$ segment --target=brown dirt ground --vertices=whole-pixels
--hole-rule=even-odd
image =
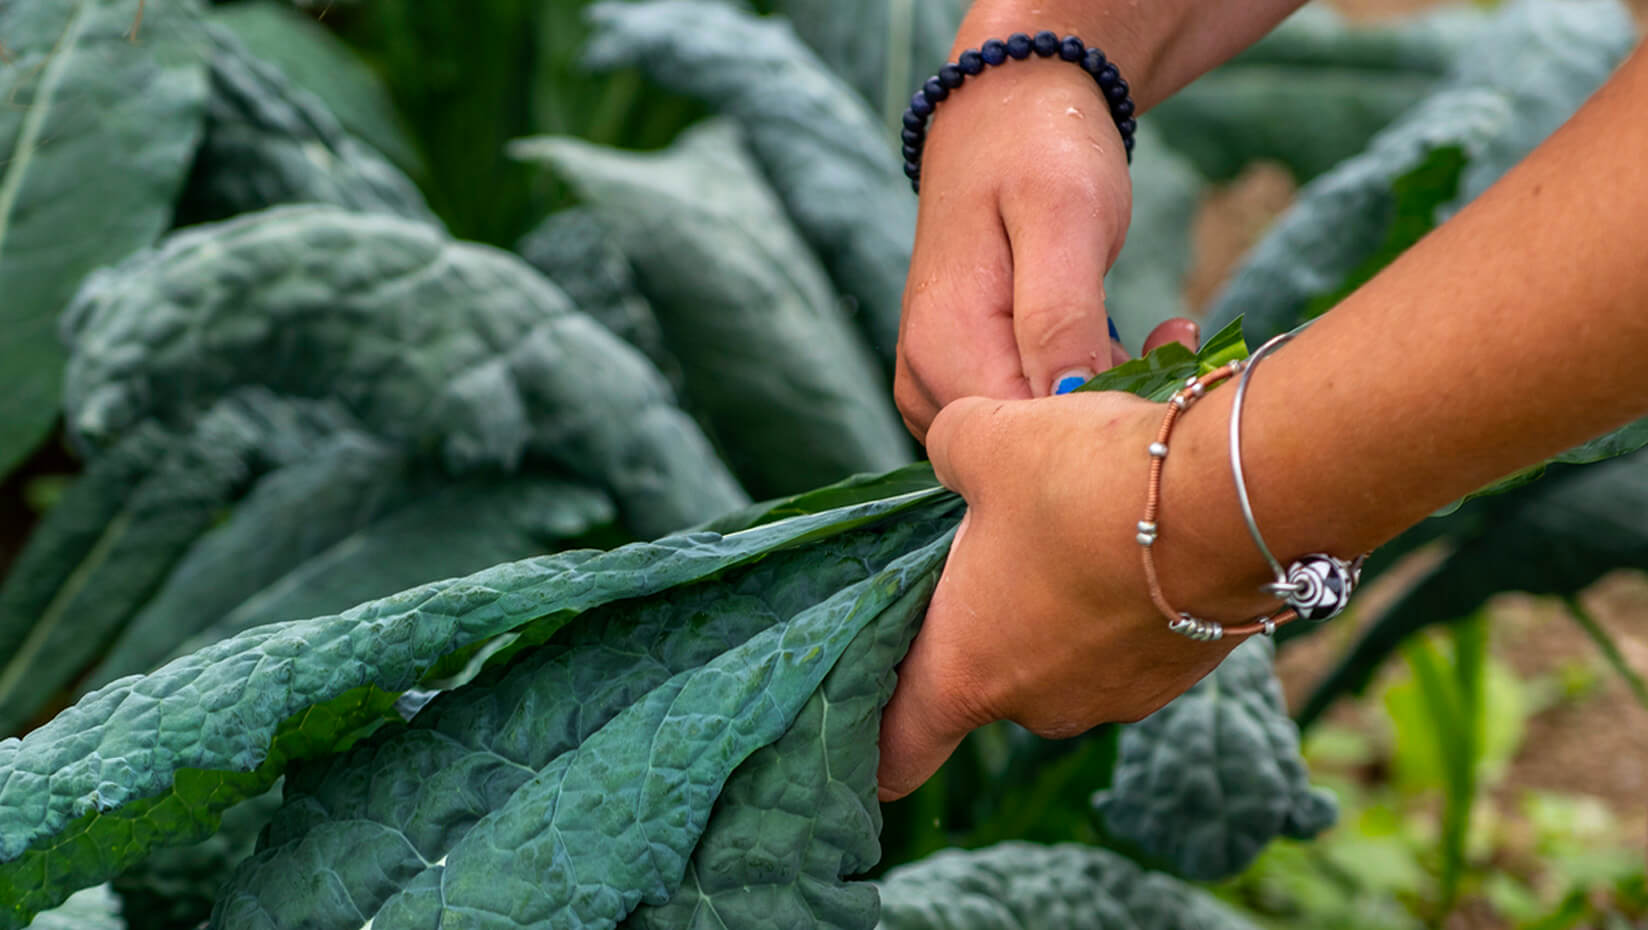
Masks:
[[[1526,789],[1592,796],[1604,801],[1623,823],[1648,825],[1648,711],[1638,704],[1622,680],[1608,670],[1596,648],[1554,601],[1507,593],[1491,604],[1496,653],[1526,680],[1556,676],[1579,665],[1595,674],[1598,687],[1576,699],[1560,701],[1529,718],[1523,749],[1495,791],[1496,798],[1509,804]],[[1197,220],[1193,238],[1198,258],[1186,285],[1192,308],[1205,309],[1228,273],[1293,198],[1292,179],[1279,167],[1259,164],[1208,197]],[[1608,577],[1584,593],[1581,601],[1617,640],[1629,666],[1648,678],[1648,572],[1623,572]],[[1281,658],[1280,669],[1289,698],[1297,701],[1356,632],[1348,623],[1343,630],[1290,648]],[[1336,0],[1333,5],[1357,20],[1371,20],[1411,12],[1436,4],[1434,0]],[[1400,569],[1383,578],[1382,590],[1365,591],[1357,613],[1368,619],[1424,568],[1420,554],[1405,575]],[[1465,907],[1448,926],[1481,930],[1503,926],[1490,912]],[[1378,707],[1344,705],[1334,712],[1337,722],[1365,726]],[[1648,0],[1629,0],[1639,19],[1648,24]],[[1636,831],[1648,844],[1647,826]]]

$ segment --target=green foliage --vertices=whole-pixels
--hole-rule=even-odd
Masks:
[[[1208,182],[1182,155],[1162,144],[1160,134],[1145,122],[1135,134],[1137,145],[1150,154],[1133,163],[1133,208],[1124,247],[1104,281],[1106,309],[1116,325],[1126,347],[1139,347],[1156,325],[1175,316],[1191,316],[1183,291],[1192,261],[1191,229]]]
[[[641,293],[632,268],[593,209],[578,207],[552,213],[517,244],[516,251],[530,264],[561,288],[576,306],[625,342],[642,351],[679,389],[681,380],[680,363],[670,354],[654,310]]]
[[[64,323],[76,349],[64,388],[71,432],[88,446],[105,447],[145,421],[185,425],[223,397],[253,385],[295,398],[331,399],[373,434],[431,454],[453,473],[516,469],[524,460],[543,459],[612,492],[626,518],[645,536],[706,519],[741,501],[740,494],[652,365],[569,305],[564,295],[508,253],[451,240],[430,225],[327,208],[299,207],[247,215],[220,226],[190,230],[89,280]],[[202,338],[214,347],[208,356],[194,350]]]
[[[909,442],[889,399],[890,389],[842,311],[827,276],[794,230],[743,147],[743,135],[732,124],[717,122],[694,128],[664,154],[629,154],[567,139],[526,140],[513,147],[518,156],[544,162],[573,183],[593,206],[638,274],[642,289],[656,310],[670,353],[682,363],[688,401],[703,411],[731,467],[757,497],[794,493],[858,472],[885,471],[909,461]]]
[[[947,851],[889,873],[882,882],[883,914],[880,930],[1016,930],[1028,927],[1136,927],[1142,930],[1250,930],[1253,925],[1196,889],[1163,874],[1144,871],[1128,860],[1104,849],[1074,845],[1040,846],[1023,843],[1006,843],[977,852]]]
[[[889,371],[896,344],[903,290],[913,242],[917,201],[874,114],[802,44],[784,20],[756,17],[715,0],[655,0],[643,3],[600,3],[590,10],[596,30],[587,57],[598,68],[640,64],[656,82],[692,94],[739,122],[747,144],[801,232],[843,293],[856,300],[862,328]]]
[[[0,85],[7,89],[0,110],[0,292],[6,296],[0,307],[0,368],[5,380],[0,396],[0,477],[13,470],[47,434],[56,418],[64,360],[56,339],[56,317],[84,273],[151,243],[169,224],[173,202],[186,176],[188,155],[200,135],[207,94],[206,65],[201,51],[199,6],[194,0],[154,0],[145,11],[149,26],[140,42],[129,40],[133,12],[127,0],[85,0],[77,3],[7,3],[0,11],[0,34],[7,53],[0,57]],[[120,171],[108,170],[112,153],[118,153]]]
[[[1208,316],[1219,327],[1241,314],[1255,343],[1301,323],[1312,300],[1337,291],[1351,274],[1386,243],[1397,208],[1395,182],[1424,164],[1435,149],[1456,148],[1467,158],[1462,179],[1463,200],[1475,197],[1541,141],[1602,83],[1635,42],[1635,29],[1627,12],[1613,0],[1556,3],[1516,0],[1501,7],[1470,40],[1486,53],[1459,55],[1435,91],[1376,135],[1364,151],[1311,181],[1234,276]]]
[[[324,203],[366,212],[382,212],[428,222],[434,219],[414,184],[385,158],[347,133],[320,100],[287,79],[280,70],[256,58],[229,30],[211,24],[206,30],[210,52],[210,86],[205,134],[178,210],[181,223],[219,220],[271,206],[294,203]]]
[[[1225,878],[1242,871],[1277,836],[1311,838],[1333,824],[1336,808],[1331,794],[1311,789],[1299,751],[1297,728],[1288,717],[1271,664],[1273,649],[1268,640],[1256,639],[1238,648],[1219,668],[1171,705],[1123,732],[1111,787],[1093,800],[1108,829],[1188,878],[1203,880]]]
[[[1648,565],[1648,539],[1642,532],[1641,514],[1648,512],[1648,452],[1638,452],[1580,469],[1571,468],[1501,496],[1471,501],[1442,527],[1441,534],[1452,551],[1441,563],[1381,614],[1314,689],[1299,714],[1301,725],[1310,726],[1338,696],[1363,690],[1379,666],[1410,636],[1431,625],[1471,616],[1489,596],[1508,587],[1543,594],[1572,594],[1616,568]]]
[[[27,930],[127,930],[127,924],[122,918],[122,901],[107,885],[100,885],[74,893],[61,906],[39,914]]]
[[[1398,763],[1414,769],[1413,757],[1425,758],[1444,791],[1440,843],[1442,863],[1440,878],[1441,910],[1450,911],[1458,899],[1465,866],[1467,836],[1479,788],[1478,771],[1487,754],[1485,675],[1488,636],[1479,618],[1457,624],[1453,630],[1451,664],[1432,644],[1422,639],[1411,639],[1403,649],[1414,678],[1414,689],[1405,695],[1415,707],[1403,721],[1392,703],[1404,693],[1387,694],[1387,703],[1412,740],[1407,753],[1398,755]]]
[[[18,928],[77,889],[113,880],[132,927],[426,925],[845,927],[1248,926],[1168,874],[1213,875],[1239,870],[1276,836],[1315,834],[1333,809],[1308,783],[1264,643],[1246,646],[1190,694],[1145,722],[1050,745],[1006,724],[975,734],[931,785],[884,813],[874,796],[879,713],[943,561],[962,503],[919,464],[888,400],[886,377],[916,208],[898,169],[892,132],[911,86],[944,59],[961,4],[907,0],[754,3],[482,0],[452,8],[340,2],[299,15],[259,0],[201,12],[179,0],[150,0],[136,37],[131,0],[0,8],[0,69],[11,89],[0,115],[0,267],[21,362],[5,365],[3,473],[56,412],[55,327],[69,348],[62,412],[86,473],[43,499],[44,517],[0,589],[0,732],[25,731],[79,692],[81,700],[20,739],[0,741],[0,928]],[[1553,128],[1623,52],[1624,19],[1598,2],[1516,2],[1494,15],[1458,11],[1372,32],[1309,12],[1145,123],[1130,241],[1105,290],[1130,341],[1181,306],[1191,215],[1207,181],[1269,156],[1316,180],[1276,235],[1237,285],[1264,326],[1290,326],[1373,273]],[[1643,563],[1638,503],[1645,420],[1518,476],[1402,542],[1445,539],[1455,554],[1353,653],[1341,689],[1424,624],[1461,615],[1514,573],[1564,593],[1611,565]],[[1420,673],[1394,716],[1424,711],[1391,765],[1426,759],[1450,797],[1442,840],[1364,807],[1320,844],[1271,846],[1256,868],[1304,851],[1292,890],[1319,903],[1358,876],[1442,919],[1449,899],[1486,888],[1472,844],[1495,676],[1468,627],[1453,655],[1409,645]],[[1634,901],[1613,860],[1552,840],[1578,899],[1501,881],[1497,892],[1529,925],[1568,926],[1599,911],[1583,893],[1606,885]],[[1246,352],[1234,319],[1196,354],[1175,345],[1101,375],[1087,387],[1154,397]],[[893,870],[879,888],[861,877],[936,849],[1024,839],[1110,843],[1123,851],[1012,843]],[[1343,893],[1327,926],[1401,926],[1404,914]],[[1308,125],[1288,127],[1253,107],[1278,100]],[[518,244],[527,262],[448,233]],[[504,141],[540,133],[512,149],[556,176],[505,159]],[[1434,96],[1377,134],[1421,86]],[[710,109],[722,117],[675,137]]]
[[[93,452],[92,468],[43,523],[0,593],[0,730],[14,731],[104,655],[90,682],[147,670],[191,641],[210,641],[268,621],[329,613],[418,584],[557,549],[621,519],[639,535],[651,536],[708,519],[747,500],[651,364],[571,308],[557,290],[507,254],[453,242],[433,226],[307,206],[249,215],[224,225],[192,228],[88,281],[67,317],[74,353],[67,389],[70,428]]]
[[[910,90],[949,59],[947,54],[967,3],[961,0],[774,0],[773,6],[792,21],[801,37],[879,113],[887,127],[894,127],[909,99]]]
[[[1386,25],[1354,27],[1328,7],[1313,4],[1300,10],[1271,33],[1222,66],[1152,109],[1146,125],[1156,125],[1172,147],[1184,152],[1205,176],[1225,181],[1256,160],[1278,161],[1303,183],[1363,151],[1371,138],[1437,84],[1479,35],[1485,14],[1469,7],[1445,7],[1422,17]]]
[[[315,96],[342,127],[410,174],[421,175],[421,159],[382,81],[334,34],[287,3],[276,0],[245,0],[212,9],[209,20],[233,34],[253,57],[279,69],[288,81]]]
[[[874,860],[874,725],[891,676],[948,548],[954,504],[944,503],[925,517],[912,514],[895,527],[866,529],[814,548],[779,554],[712,582],[591,614],[494,680],[483,679],[427,706],[411,729],[363,747],[296,783],[262,850],[228,885],[217,920],[345,927],[359,915],[393,924],[434,922],[445,907],[471,912],[478,926],[613,926],[645,899],[664,911],[631,918],[643,926],[681,926],[671,915],[706,903],[731,921],[806,915],[804,879],[833,885]],[[293,897],[291,884],[329,862],[339,899]],[[869,927],[875,898],[860,892],[827,925]],[[834,687],[813,693],[859,633],[883,645],[838,668]],[[822,871],[812,846],[863,847]],[[832,825],[827,804],[838,791],[849,807]],[[520,707],[538,708],[529,723],[517,716]],[[767,893],[749,888],[758,873]]]
[[[206,924],[220,889],[235,867],[254,852],[258,836],[281,806],[282,782],[269,791],[225,810],[220,829],[212,836],[196,844],[161,849],[116,878],[111,885],[126,904],[127,930],[172,930],[179,927],[197,927]]]
[[[0,926],[17,927],[79,888],[105,880],[145,858],[155,847],[200,841],[215,832],[221,810],[267,789],[292,761],[335,754],[388,718],[395,697],[427,678],[444,678],[489,644],[494,662],[504,661],[529,644],[541,643],[584,611],[703,580],[809,538],[826,553],[832,537],[890,514],[949,499],[936,491],[778,523],[732,536],[693,534],[603,552],[577,551],[494,567],[463,579],[426,585],[331,617],[261,626],[179,659],[148,676],[123,679],[99,690],[24,738],[0,742],[0,770],[10,788],[0,815]],[[805,643],[834,651],[829,661],[802,663],[815,685],[844,646],[839,629],[858,629],[839,614],[863,592],[867,605],[890,603],[905,587],[890,580],[835,601],[796,632]],[[760,636],[767,660],[791,662],[796,654],[776,626]],[[630,725],[645,727],[669,702],[669,691],[660,691],[651,702],[638,703]],[[721,678],[735,693],[762,688],[765,680],[733,675]],[[835,635],[815,629],[832,616],[841,624]],[[711,695],[700,704],[707,712],[722,705]],[[646,749],[637,732],[629,749]],[[847,610],[860,626],[869,617]],[[694,687],[715,685],[710,674]]]
[[[1463,151],[1454,145],[1430,149],[1417,166],[1391,183],[1394,205],[1393,217],[1378,248],[1348,273],[1343,281],[1334,291],[1312,298],[1301,313],[1305,319],[1312,319],[1326,312],[1360,287],[1431,231],[1440,221],[1438,211],[1458,197],[1467,160]]]

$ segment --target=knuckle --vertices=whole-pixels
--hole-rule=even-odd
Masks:
[[[1046,349],[1086,336],[1088,330],[1096,328],[1100,311],[1097,303],[1069,301],[1057,303],[1038,304],[1015,308],[1015,316],[1020,332],[1028,336],[1028,345],[1021,344],[1021,348]]]

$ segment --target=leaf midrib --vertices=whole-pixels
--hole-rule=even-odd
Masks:
[[[34,98],[29,105],[21,126],[15,150],[0,186],[0,252],[4,251],[14,208],[52,106],[58,86],[67,70],[67,66],[88,18],[88,0],[82,0],[76,7],[53,49],[42,76]]]
[[[123,539],[132,520],[132,511],[129,503],[108,525],[86,557],[78,564],[50,603],[13,657],[4,665],[0,665],[0,707],[4,707],[27,677],[36,657],[49,641],[65,617],[68,606],[74,602],[100,567],[106,562],[116,545]]]

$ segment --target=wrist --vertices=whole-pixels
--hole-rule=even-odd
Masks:
[[[1261,588],[1276,579],[1248,530],[1237,495],[1230,462],[1228,429],[1233,407],[1234,386],[1228,384],[1210,394],[1180,418],[1173,431],[1161,478],[1158,542],[1152,547],[1164,594],[1176,609],[1230,626],[1270,614],[1281,608],[1281,602]],[[1159,404],[1148,442],[1153,441],[1167,407]],[[1283,560],[1298,554],[1284,549]]]
[[[1032,33],[1048,29],[1062,36],[1075,35],[1094,48],[1100,49],[1129,82],[1139,113],[1160,100],[1162,95],[1154,93],[1153,75],[1165,49],[1179,29],[1178,3],[1159,4],[1163,9],[1143,13],[1139,6],[1118,3],[1062,2],[1055,0],[1033,3],[1022,0],[975,0],[958,32],[951,54],[952,61],[967,49],[980,47],[984,41],[1018,32]]]

